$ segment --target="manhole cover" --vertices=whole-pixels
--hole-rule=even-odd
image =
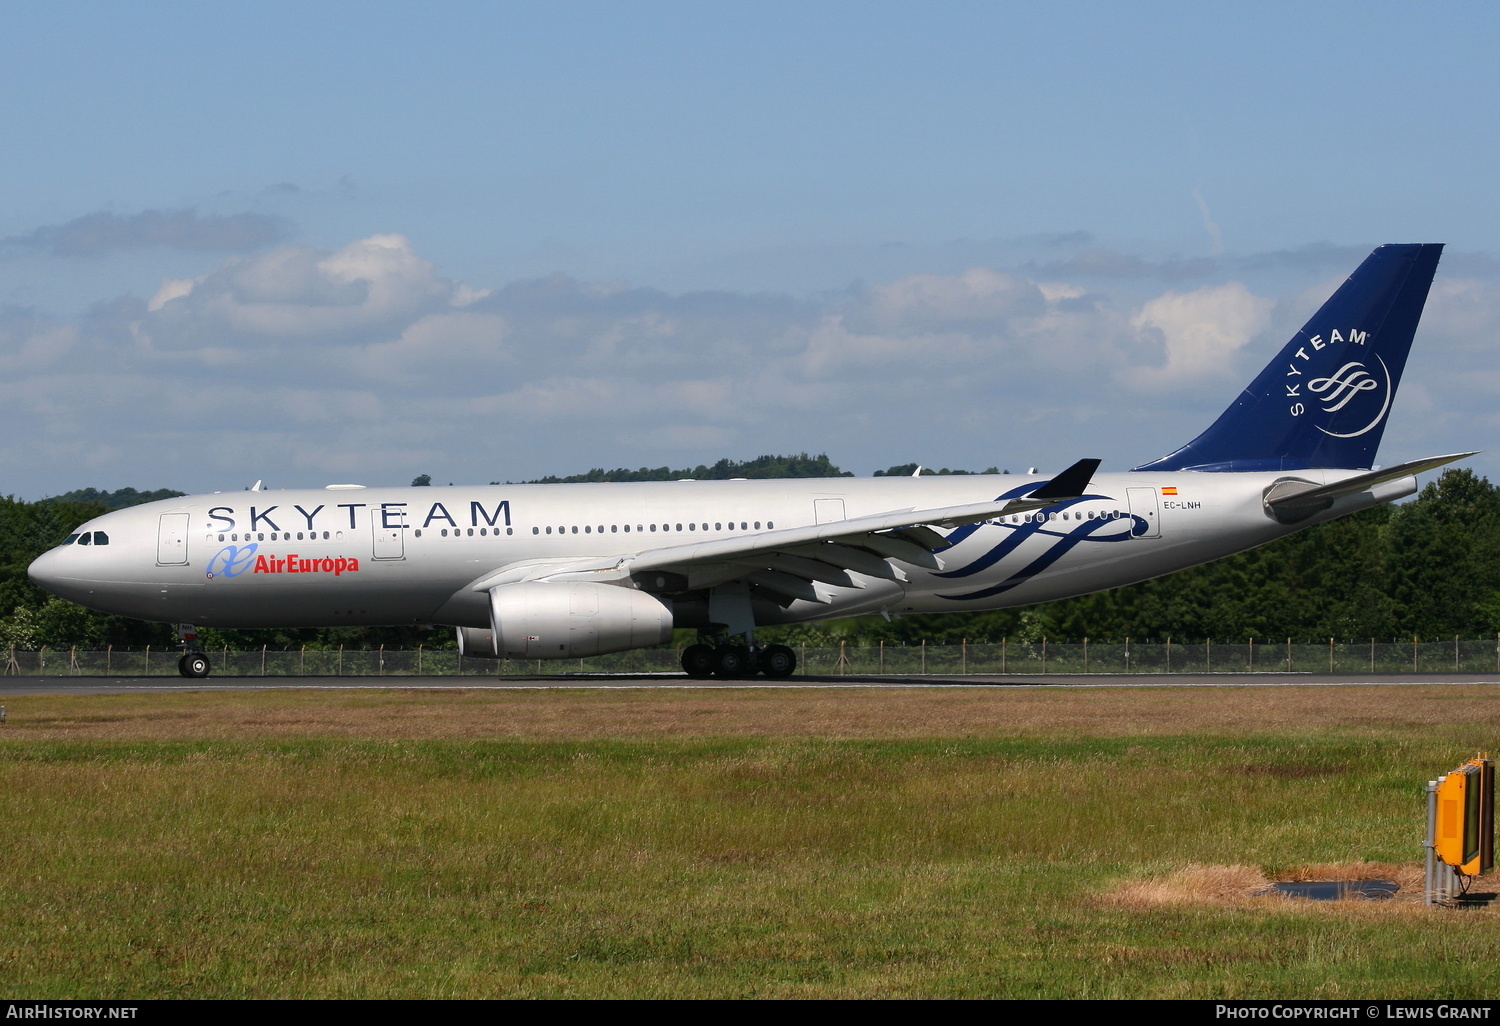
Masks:
[[[1278,882],[1259,894],[1278,894],[1314,900],[1330,900],[1353,899],[1382,900],[1391,898],[1399,889],[1399,883],[1386,880],[1355,880],[1347,881]]]

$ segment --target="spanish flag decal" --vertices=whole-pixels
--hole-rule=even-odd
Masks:
[[[1178,494],[1178,489],[1174,486],[1170,486],[1161,488],[1161,494],[1174,496]]]

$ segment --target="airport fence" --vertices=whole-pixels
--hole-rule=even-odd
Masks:
[[[1384,674],[1407,673],[1500,673],[1500,637],[1483,639],[1296,642],[1172,642],[1010,641],[958,644],[797,646],[799,672],[808,675],[967,675],[1281,673]],[[209,649],[215,676],[441,676],[445,677],[550,676],[573,674],[651,674],[680,672],[680,648],[657,648],[566,660],[487,660],[461,657],[456,650],[419,647],[415,649],[373,648]],[[179,649],[61,648],[7,649],[4,675],[176,676]]]

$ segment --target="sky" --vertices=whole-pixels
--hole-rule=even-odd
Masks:
[[[1379,455],[1384,463],[1492,446],[1500,427],[1500,132],[1500,9],[1491,4],[1303,3],[612,2],[95,4],[0,4],[0,494],[32,499],[85,487],[203,491],[338,484],[487,483],[613,467],[680,466],[808,451],[862,475],[894,465],[1054,470],[1088,456],[1120,471],[1175,449],[1203,429],[1376,244],[1399,241],[1448,244]],[[1500,481],[1500,448],[1467,464]]]

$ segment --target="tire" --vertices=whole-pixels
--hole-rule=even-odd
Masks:
[[[704,679],[711,677],[715,671],[714,648],[702,643],[688,646],[682,651],[681,662],[682,668],[689,678]]]
[[[789,647],[781,645],[770,645],[760,655],[760,667],[765,676],[774,679],[784,679],[792,676],[796,669],[797,662],[795,653]]]
[[[748,676],[750,671],[748,649],[743,646],[723,646],[714,650],[714,674],[722,678],[736,679]]]
[[[187,653],[179,661],[179,671],[182,676],[188,678],[200,679],[207,678],[211,671],[211,665],[207,657],[200,653]]]

